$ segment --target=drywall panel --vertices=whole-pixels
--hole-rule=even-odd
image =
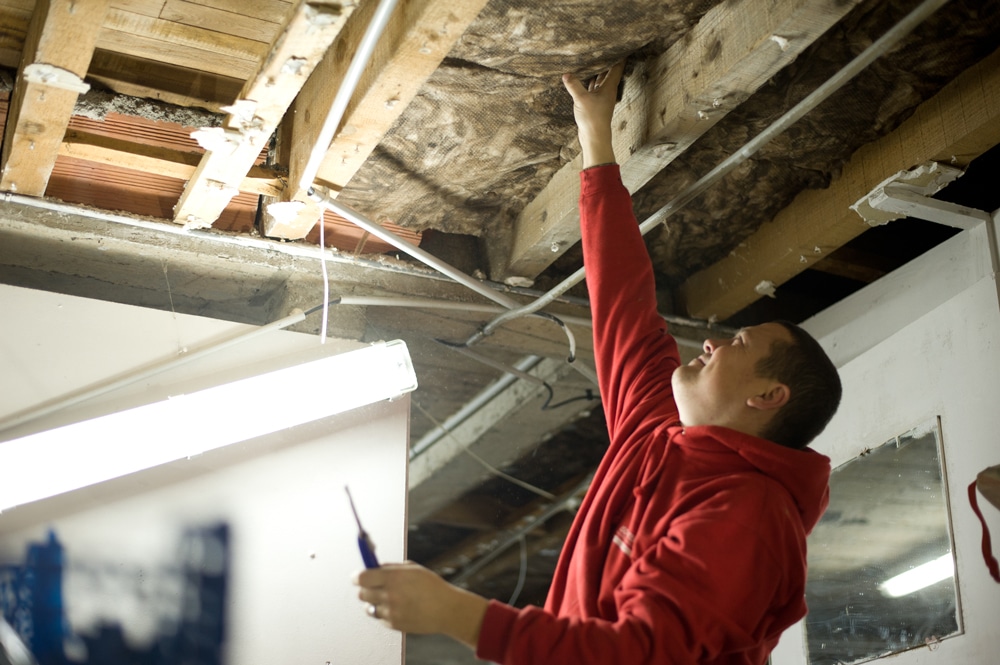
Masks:
[[[992,662],[1000,649],[1000,634],[994,629],[1000,609],[1000,588],[990,577],[981,552],[982,529],[968,503],[967,488],[981,469],[1000,463],[1000,449],[996,434],[1000,429],[1000,411],[996,407],[1000,394],[1000,307],[995,279],[990,269],[985,230],[982,226],[958,242],[937,248],[908,266],[907,276],[921,275],[919,280],[884,284],[863,292],[843,309],[832,308],[822,316],[832,320],[847,312],[840,329],[821,339],[826,346],[833,339],[849,340],[844,330],[867,336],[868,325],[885,334],[880,341],[865,340],[862,351],[840,366],[845,393],[840,411],[813,446],[830,456],[835,467],[857,456],[867,447],[873,447],[936,416],[941,417],[946,479],[950,504],[964,634],[892,657],[896,665],[933,665]],[[802,623],[788,630],[772,657],[774,665],[798,665],[806,662]],[[957,260],[972,264],[982,276],[949,296],[940,297],[940,275],[952,268]],[[993,533],[1000,533],[1000,514],[987,504],[984,511]],[[907,304],[889,317],[877,308],[901,300]],[[964,257],[955,247],[964,247]],[[926,295],[921,306],[918,295]]]
[[[981,226],[974,230],[956,235],[927,254],[912,261],[808,320],[803,326],[820,339],[838,367],[855,358],[913,321],[990,274],[989,255],[984,250],[988,240],[985,227]],[[892,223],[905,224],[905,220]]]
[[[341,416],[302,426],[249,444],[251,451],[234,460],[233,451],[216,451],[174,464],[174,477],[165,482],[161,473],[147,483],[148,471],[105,484],[113,498],[104,501],[89,488],[0,513],[0,562],[18,562],[28,542],[42,542],[51,527],[66,548],[65,603],[73,633],[93,633],[102,621],[123,626],[126,638],[141,648],[153,638],[158,625],[178,612],[163,578],[176,567],[183,528],[224,522],[229,525],[231,542],[230,592],[226,604],[225,662],[242,665],[269,665],[282,662],[385,664],[402,662],[402,637],[366,616],[349,579],[363,566],[356,545],[356,530],[343,487],[348,484],[380,557],[387,561],[404,559],[407,430],[409,398],[373,405]]]
[[[177,568],[183,530],[223,522],[230,527],[232,552],[225,649],[226,663],[401,663],[402,637],[366,616],[349,579],[361,566],[354,524],[343,487],[348,484],[383,561],[405,558],[406,492],[409,398],[404,397],[210,452],[0,513],[0,563],[22,563],[26,543],[43,541],[51,527],[66,548],[65,605],[73,631],[83,633],[105,622],[123,625],[126,638],[139,645],[178,610],[164,577]],[[255,330],[249,326],[13,287],[0,287],[0,418],[174,358]],[[317,337],[279,330],[263,335],[3,433],[1,440],[132,406],[359,346],[334,340],[320,346]],[[267,395],[245,407],[266,409]]]
[[[300,362],[357,348],[359,342],[331,338],[321,345],[319,337],[280,329],[250,337],[261,329],[242,324],[36,290],[0,285],[0,413],[0,441],[147,403]],[[114,391],[58,411],[14,429],[6,429],[5,420],[89,389],[168,365],[170,369]],[[202,356],[201,352],[214,346],[220,350]]]

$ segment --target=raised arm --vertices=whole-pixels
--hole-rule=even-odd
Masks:
[[[586,275],[594,327],[595,352],[603,402],[613,446],[618,431],[628,431],[627,420],[634,411],[630,406],[649,396],[656,396],[657,409],[663,418],[672,418],[674,409],[670,386],[670,375],[679,362],[675,340],[667,334],[665,322],[657,313],[655,285],[652,266],[632,208],[630,194],[622,184],[612,144],[612,121],[618,86],[625,67],[621,62],[586,86],[573,75],[564,75],[563,81],[574,102],[574,112],[582,148],[583,170],[581,174],[580,218]],[[657,416],[645,410],[645,425],[656,425]]]

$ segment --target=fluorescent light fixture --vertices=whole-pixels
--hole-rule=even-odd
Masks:
[[[0,443],[0,510],[45,498],[354,409],[374,402],[397,397],[418,387],[406,343],[397,340],[327,357],[166,400]]]
[[[920,565],[894,577],[880,584],[878,588],[887,595],[893,597],[901,597],[917,591],[954,575],[954,562],[950,552],[938,558]]]

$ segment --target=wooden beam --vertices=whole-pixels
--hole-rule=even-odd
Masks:
[[[191,152],[127,141],[119,139],[69,129],[59,149],[58,155],[175,178],[187,181],[193,176],[202,158],[202,153]],[[284,189],[283,176],[265,167],[254,166],[239,184],[238,191],[269,196],[278,196]]]
[[[204,130],[200,141],[207,150],[195,174],[188,183],[175,209],[175,221],[193,229],[211,226],[238,190],[239,184],[253,165],[291,103],[353,11],[354,5],[346,6],[336,2],[324,3],[300,0],[291,12],[267,56],[260,64],[256,73],[246,84],[235,104],[227,109],[229,113],[222,128]]]
[[[30,9],[26,9],[4,6],[0,8],[0,24],[3,28],[0,32],[0,66],[11,69],[17,69],[20,64],[26,36],[32,13]]]
[[[622,102],[616,107],[614,119],[614,146],[626,187],[634,193],[790,62],[847,13],[859,0],[834,3],[814,0],[753,0],[740,3],[720,3],[706,14],[685,38],[677,42],[645,71],[636,72],[627,83]],[[490,260],[492,278],[502,280],[515,277],[533,279],[579,240],[578,211],[580,157],[562,167],[542,192],[518,216],[511,248],[499,247]]]
[[[244,80],[162,62],[112,52],[97,48],[88,73],[88,79],[101,83],[116,93],[137,97],[159,100],[179,106],[191,106],[203,108],[218,113],[240,95]]]
[[[857,150],[828,189],[802,191],[791,204],[718,263],[690,277],[678,290],[690,316],[723,321],[762,296],[754,288],[763,281],[779,286],[868,229],[868,225],[849,207],[894,173],[928,161],[936,161],[964,168],[976,157],[1000,142],[1000,54],[998,50],[959,76],[936,95],[919,106],[914,114],[890,134]]]
[[[25,39],[22,58],[5,128],[0,169],[0,189],[35,196],[43,195],[78,96],[90,87],[82,81],[93,55],[97,34],[108,10],[109,0],[96,0],[82,3],[71,0],[38,0]]]
[[[283,202],[296,202],[297,214],[278,217],[264,216],[264,234],[272,237],[303,238],[319,218],[319,209],[298,186],[313,149],[327,150],[315,180],[335,193],[348,183],[415,96],[427,78],[435,71],[454,44],[486,4],[485,0],[413,0],[398,4],[345,111],[338,131],[329,147],[315,147],[326,118],[377,3],[370,2],[356,12],[345,27],[337,47],[329,52],[297,99],[291,121],[293,139],[288,178],[292,186]]]
[[[98,37],[97,46],[101,49],[179,66],[247,80],[253,75],[262,58],[267,58],[269,43],[217,31],[190,26],[113,7],[110,11]],[[268,36],[273,37],[281,32],[272,28]]]

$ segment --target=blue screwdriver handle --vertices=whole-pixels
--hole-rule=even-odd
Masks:
[[[366,532],[362,531],[358,536],[358,544],[364,564],[367,569],[376,568],[380,565],[374,551],[374,546]]]
[[[357,539],[358,545],[365,567],[369,569],[379,567],[379,563],[375,553],[375,546],[368,534],[363,528],[359,518],[350,493],[349,488],[345,485],[345,490],[348,496],[351,509],[358,526],[358,535]]]

